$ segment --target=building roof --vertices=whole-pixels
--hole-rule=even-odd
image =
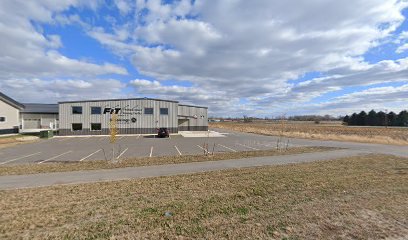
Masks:
[[[20,111],[23,113],[39,113],[58,114],[59,110],[58,104],[47,104],[29,103],[24,103],[24,107],[26,107],[22,110]]]
[[[178,101],[171,100],[167,100],[152,98],[128,98],[124,99],[106,99],[88,100],[72,101],[68,101],[58,102],[59,104],[68,103],[73,103],[90,102],[96,102],[113,101],[118,101],[135,100],[149,100],[160,101],[171,102],[178,103]]]
[[[193,105],[179,104],[179,106],[193,107],[197,108],[201,108],[208,109],[208,107],[200,106]]]
[[[22,109],[24,108],[24,105],[7,96],[1,92],[0,93],[0,100],[2,100],[12,106],[16,108],[21,110]]]

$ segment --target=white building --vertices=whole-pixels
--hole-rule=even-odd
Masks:
[[[4,134],[34,132],[38,132],[42,130],[58,130],[58,104],[22,104],[0,92],[0,134]]]

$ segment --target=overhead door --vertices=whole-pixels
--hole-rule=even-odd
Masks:
[[[24,123],[23,128],[26,129],[40,129],[41,127],[41,120],[39,119],[24,119]]]

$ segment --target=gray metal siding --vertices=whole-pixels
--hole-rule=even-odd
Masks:
[[[208,130],[208,117],[207,110],[206,108],[190,106],[179,105],[178,108],[178,119],[183,120],[188,120],[188,122],[183,121],[179,121],[181,125],[179,125],[179,131],[204,131]]]
[[[77,102],[73,102],[59,103],[60,135],[71,135],[92,134],[96,135],[101,134],[108,134],[110,128],[109,124],[111,117],[111,113],[104,114],[104,108],[122,108],[118,115],[118,120],[117,127],[120,134],[150,133],[154,133],[158,127],[166,127],[172,132],[177,132],[178,119],[177,116],[177,102],[162,101],[158,101],[151,99],[133,99],[129,100],[125,100]],[[82,123],[83,131],[71,131],[72,123]],[[102,131],[90,131],[91,123],[101,123]],[[72,114],[72,106],[82,106],[82,114]],[[91,107],[101,107],[102,113],[97,115],[91,114]],[[154,108],[154,112],[152,115],[144,114],[144,108]],[[168,115],[160,115],[160,108],[168,108]],[[137,122],[131,122],[134,117]]]

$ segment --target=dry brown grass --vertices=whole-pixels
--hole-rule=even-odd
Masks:
[[[267,135],[291,137],[298,138],[313,139],[330,140],[349,141],[369,143],[391,144],[400,145],[408,145],[408,128],[396,128],[374,127],[353,127],[332,125],[306,124],[290,122],[285,124],[275,123],[242,123],[226,122],[224,123],[210,123],[210,127],[215,128],[223,128],[237,131],[260,134]]]
[[[28,143],[32,143],[36,141],[37,140],[32,139],[33,137],[25,137],[21,135],[12,135],[14,136],[9,136],[3,137],[5,136],[0,136],[0,149],[13,146],[20,144]],[[28,140],[26,139],[28,138]]]
[[[331,161],[326,161],[302,164],[232,170],[198,174],[125,181],[5,191],[0,191],[0,239],[176,239],[373,239],[381,239],[385,238],[408,239],[408,160],[391,156],[370,155]],[[169,210],[173,215],[169,217],[162,216]]]
[[[148,166],[154,165],[173,164],[193,162],[213,161],[239,158],[243,158],[283,155],[307,153],[313,152],[333,150],[337,148],[321,147],[297,147],[293,148],[289,148],[286,150],[277,150],[273,149],[269,150],[237,152],[217,153],[213,155],[194,155],[172,156],[149,157],[137,158],[130,158],[122,160],[118,162],[113,162],[104,160],[94,161],[86,161],[80,162],[76,161],[68,162],[51,162],[40,164],[26,164],[6,166],[0,166],[0,175],[16,175],[40,173],[51,172],[61,172],[85,170],[107,169],[131,167]]]

